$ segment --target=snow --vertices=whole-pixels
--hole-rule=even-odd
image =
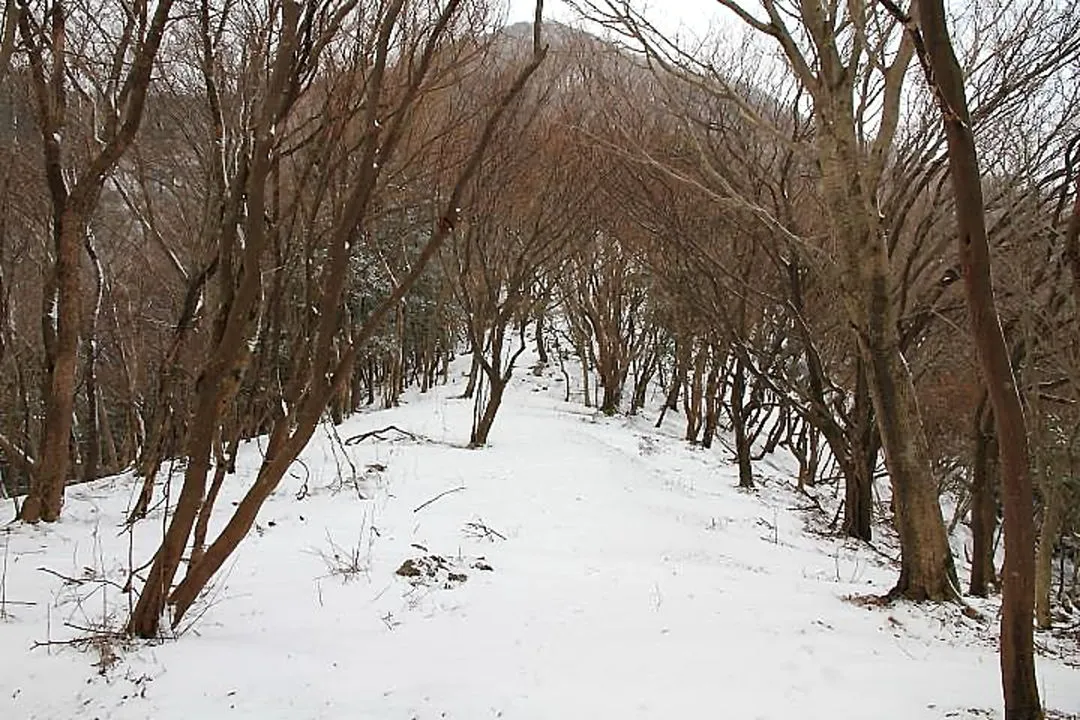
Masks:
[[[112,643],[80,650],[65,645],[33,646],[87,636],[79,627],[122,626],[130,598],[100,578],[124,584],[129,566],[146,563],[161,530],[161,509],[137,527],[131,552],[121,523],[138,481],[128,476],[70,488],[63,521],[50,526],[9,525],[1,538],[6,565],[0,634],[0,718],[313,718],[434,719],[658,718],[699,717],[783,719],[804,717],[904,719],[1001,717],[994,601],[981,603],[982,619],[967,618],[956,606],[871,605],[847,599],[887,591],[896,571],[865,546],[807,532],[806,500],[792,491],[790,470],[783,461],[762,462],[763,487],[751,493],[736,490],[737,472],[722,446],[706,452],[653,429],[647,418],[604,418],[562,399],[560,380],[520,371],[509,389],[487,449],[466,449],[472,402],[456,398],[460,383],[409,396],[403,407],[356,416],[338,429],[342,439],[391,424],[418,436],[411,438],[392,432],[347,447],[356,478],[329,433],[321,432],[260,515],[258,526],[177,637],[157,644]],[[1061,659],[1041,658],[1037,670],[1047,706],[1080,714],[1080,673]],[[257,468],[258,443],[248,443],[218,505],[227,512]],[[394,574],[410,558],[418,568],[436,568],[435,578]]]

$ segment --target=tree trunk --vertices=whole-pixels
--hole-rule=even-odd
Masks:
[[[864,367],[861,362],[857,362],[856,386],[853,412],[854,422],[850,430],[850,455],[845,474],[845,500],[842,530],[845,535],[869,542],[872,538],[873,477],[877,462],[876,428],[874,427],[873,408]]]
[[[994,560],[994,537],[997,521],[997,506],[995,489],[997,448],[991,413],[986,409],[985,397],[976,413],[974,428],[974,454],[972,466],[972,485],[971,530],[973,538],[972,561],[969,592],[974,596],[987,597],[992,584],[997,584]]]
[[[51,201],[55,260],[53,275],[48,285],[43,321],[47,350],[44,429],[38,455],[39,471],[34,473],[29,494],[20,511],[20,519],[29,522],[58,520],[70,466],[70,446],[78,354],[80,311],[79,259],[83,236],[106,179],[129,148],[141,123],[150,77],[174,0],[159,0],[150,22],[139,27],[144,33],[135,44],[131,63],[121,82],[125,97],[124,108],[106,124],[114,129],[69,187],[61,144],[67,119],[66,15],[64,4],[54,3],[47,12],[48,23],[31,24],[29,4],[20,15],[19,31],[24,41],[36,104],[44,161],[44,169]],[[48,47],[53,65],[46,70],[42,47]]]
[[[739,471],[739,488],[754,489],[753,472],[751,454],[751,445],[747,430],[747,414],[744,407],[745,381],[745,368],[741,356],[736,358],[733,369],[731,389],[730,414],[735,437],[736,455]]]
[[[1006,720],[1041,720],[1043,714],[1035,675],[1033,620],[1035,585],[1035,535],[1032,509],[1034,495],[1025,417],[994,297],[980,173],[963,78],[948,31],[943,0],[924,0],[919,6],[921,28],[926,42],[922,54],[939,100],[948,146],[949,164],[956,204],[959,253],[966,287],[970,320],[977,352],[994,413],[999,448],[1004,512],[1005,546],[1000,652]]]
[[[505,388],[507,383],[499,379],[489,379],[489,391],[483,407],[483,411],[476,417],[470,438],[470,447],[480,447],[487,444],[489,435],[502,400]]]
[[[712,363],[707,378],[705,390],[705,412],[702,442],[702,446],[710,450],[719,424],[719,410],[722,400],[719,396],[719,377],[726,363],[726,357],[722,357],[714,344]]]
[[[853,177],[851,167],[858,167],[858,149],[853,142],[854,130],[821,138],[823,188],[832,224],[845,250],[844,282],[847,310],[857,335],[861,361],[866,369],[867,381],[893,491],[896,524],[901,546],[901,571],[896,585],[888,595],[917,601],[956,599],[959,594],[954,565],[939,502],[938,490],[910,369],[901,352],[896,302],[891,287],[886,241],[877,225],[877,216],[871,214],[860,199],[867,197],[856,172]]]
[[[613,416],[618,413],[622,396],[625,374],[621,369],[621,365],[625,360],[615,351],[611,349],[613,345],[617,345],[617,341],[613,343],[599,343],[600,348],[609,347],[609,352],[601,352],[598,361],[598,370],[600,374],[603,393],[599,408],[602,413],[609,416]]]
[[[912,378],[896,347],[891,352],[871,349],[871,372],[875,411],[892,483],[896,523],[901,542],[901,574],[890,596],[917,600],[951,600],[959,597],[958,583],[939,502],[938,489],[929,460],[929,448],[918,410]]]
[[[535,342],[538,358],[538,362],[542,365],[548,365],[549,359],[545,337],[546,333],[546,314],[543,308],[537,312],[535,327]]]
[[[197,519],[194,527],[190,560],[190,565],[197,565],[201,560],[205,552],[206,540],[211,516],[222,486],[228,473],[234,471],[235,456],[239,445],[239,434],[234,431],[233,437],[230,441],[228,449],[223,451],[218,445],[219,450],[215,459],[215,472],[208,491],[200,507]]]
[[[660,351],[654,347],[641,364],[635,379],[631,403],[630,414],[635,415],[645,406],[649,387],[658,368]]]
[[[672,371],[671,383],[655,427],[660,428],[668,410],[678,410],[678,403],[680,392],[685,384],[688,371],[690,357],[689,350],[689,343],[676,340],[675,347],[675,365]]]
[[[29,493],[21,508],[20,519],[26,522],[53,522],[59,519],[70,465],[70,444],[78,355],[78,326],[81,314],[79,269],[84,219],[69,207],[61,213],[55,235],[55,318],[54,350],[49,360],[43,436],[37,456],[38,472],[33,475]]]
[[[84,444],[83,480],[93,480],[99,476],[100,470],[101,446],[100,419],[101,413],[97,377],[97,359],[98,351],[97,328],[104,296],[104,287],[102,266],[94,245],[92,234],[88,231],[84,237],[86,251],[91,263],[94,281],[94,301],[84,342],[85,349],[84,382],[87,408],[86,413],[86,428]]]
[[[953,560],[938,499],[938,492],[911,371],[901,351],[898,309],[888,251],[888,241],[881,226],[876,181],[855,126],[851,71],[844,66],[835,46],[822,48],[822,71],[826,85],[818,108],[818,154],[821,170],[821,189],[830,227],[841,261],[841,290],[848,317],[856,333],[895,499],[897,528],[901,546],[901,575],[889,595],[916,600],[946,600],[959,596]],[[902,53],[897,56],[901,73],[906,62]],[[802,6],[812,11],[814,2]]]
[[[686,416],[686,433],[685,438],[688,442],[697,443],[702,424],[702,410],[704,390],[704,376],[707,359],[707,349],[702,345],[695,356],[693,374],[689,381],[689,385],[684,396],[684,409]]]
[[[472,399],[476,390],[479,374],[481,369],[480,354],[481,350],[474,347],[471,357],[471,363],[465,390],[460,397],[463,399]]]
[[[589,408],[593,407],[590,386],[590,363],[589,358],[590,352],[589,341],[588,337],[583,334],[576,334],[577,351],[579,356],[582,376],[584,403],[585,407]]]
[[[1060,536],[1062,516],[1061,498],[1058,489],[1054,487],[1055,479],[1047,476],[1042,483],[1043,514],[1042,523],[1040,528],[1036,561],[1035,590],[1035,622],[1040,629],[1049,629],[1052,623],[1051,610],[1054,547]]]
[[[373,356],[369,354],[366,364],[367,368],[367,398],[366,402],[368,406],[374,405],[375,401],[375,395],[377,372],[376,362]]]
[[[219,397],[226,368],[234,356],[228,350],[239,352],[239,344],[243,339],[239,338],[229,343],[229,349],[216,351],[217,356],[203,373],[198,382],[199,389],[195,411],[189,426],[185,452],[188,461],[181,491],[176,506],[137,603],[129,620],[129,633],[147,639],[156,637],[169,593],[204,498],[213,440],[218,421]],[[240,326],[233,326],[236,333],[243,332]]]

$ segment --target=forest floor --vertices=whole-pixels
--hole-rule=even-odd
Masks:
[[[537,377],[522,367],[510,387],[487,449],[467,449],[472,402],[455,398],[461,383],[407,396],[401,408],[357,415],[338,429],[342,439],[391,425],[400,429],[344,447],[322,430],[259,517],[258,525],[221,577],[170,640],[136,645],[110,635],[122,627],[131,599],[122,590],[130,569],[147,563],[163,526],[161,506],[130,535],[123,528],[124,513],[137,492],[136,480],[126,475],[70,489],[61,523],[0,529],[0,718],[170,718],[548,720],[612,718],[853,719],[1000,718],[995,600],[973,602],[979,616],[958,606],[877,605],[865,599],[887,591],[895,579],[890,542],[871,548],[819,532],[826,522],[811,499],[796,492],[783,458],[759,462],[759,489],[740,492],[727,447],[702,450],[679,440],[682,418],[672,415],[662,432],[646,417],[604,417],[562,399],[564,388],[556,373]],[[1075,643],[1060,635],[1040,635],[1039,680],[1045,704],[1065,717],[1080,713],[1080,672]],[[219,526],[257,467],[259,444],[248,443],[219,503]]]

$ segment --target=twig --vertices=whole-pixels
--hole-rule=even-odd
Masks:
[[[463,485],[458,487],[447,490],[440,493],[434,497],[415,508],[413,512],[416,513],[438,500],[447,495],[466,489],[466,486]]]
[[[10,541],[10,529],[5,528],[5,540],[2,567],[2,572],[0,572],[0,619],[6,619],[7,615],[7,606],[8,602],[6,593],[7,583],[8,560]]]
[[[878,547],[876,544],[870,541],[863,541],[863,544],[868,547],[878,555],[887,560],[894,565],[899,564],[900,560],[894,557]]]
[[[92,576],[91,577],[79,578],[68,576],[46,567],[40,567],[36,569],[54,576],[60,579],[66,585],[81,586],[87,584],[95,584],[111,586],[125,592],[124,586],[117,582],[104,577]]]
[[[337,477],[341,486],[345,483],[344,479],[339,454],[345,459],[350,469],[350,480],[361,499],[363,499],[357,480],[357,469],[355,464],[346,449],[346,446],[339,433],[337,427],[333,422],[328,420],[323,423],[324,427],[331,442],[331,450],[337,469]]]
[[[115,630],[104,627],[94,627],[84,626],[69,622],[65,622],[63,626],[86,634],[63,640],[54,640],[36,641],[32,644],[31,649],[45,648],[60,646],[77,647],[91,645],[105,641],[123,641],[128,638],[122,630]]]
[[[477,521],[467,523],[465,527],[466,533],[478,538],[492,539],[496,537],[502,540],[507,540],[506,536],[490,527],[485,524],[481,519]]]

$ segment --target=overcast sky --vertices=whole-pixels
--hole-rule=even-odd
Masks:
[[[719,20],[729,20],[726,13],[715,0],[639,0],[633,4],[638,9],[645,8],[647,16],[660,28],[666,31],[687,30],[703,32]],[[531,21],[535,7],[535,0],[508,0],[509,9],[508,22]],[[544,14],[547,19],[569,22],[575,20],[576,16],[562,0],[545,0]]]

